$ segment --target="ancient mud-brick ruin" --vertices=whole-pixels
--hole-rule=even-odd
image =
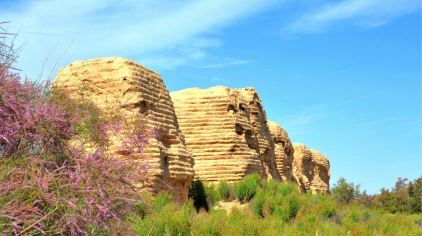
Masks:
[[[277,168],[281,176],[282,180],[286,182],[289,181],[293,181],[292,165],[293,161],[294,149],[290,139],[287,132],[277,123],[272,121],[268,121],[268,126],[275,145],[274,152],[275,150]]]
[[[222,180],[231,181],[235,181],[239,180],[247,174],[255,172],[263,174],[263,166],[257,150],[259,146],[258,142],[254,135],[254,128],[251,123],[247,109],[247,104],[238,91],[223,87],[214,87],[206,89],[193,88],[171,93],[174,103],[180,126],[185,137],[186,144],[188,149],[192,154],[195,160],[194,166],[196,178],[210,182]]]
[[[159,74],[136,63],[123,58],[103,58],[84,61],[78,61],[60,70],[54,83],[60,89],[71,96],[77,96],[82,92],[100,108],[109,112],[118,111],[128,114],[143,114],[147,121],[147,125],[158,132],[159,137],[151,138],[149,147],[143,153],[131,158],[141,162],[148,163],[150,167],[148,171],[148,180],[144,187],[155,193],[163,190],[172,192],[176,201],[183,201],[187,200],[188,189],[194,176],[192,156],[186,149],[179,127],[172,102],[168,91]],[[128,154],[116,153],[117,156]]]
[[[314,166],[313,177],[311,181],[310,187],[313,192],[325,193],[329,192],[330,169],[330,166],[328,158],[322,154],[317,151],[311,149],[311,153]]]
[[[243,97],[247,103],[246,107],[249,114],[249,119],[254,129],[254,134],[257,139],[259,144],[258,151],[259,155],[264,167],[264,176],[281,180],[280,174],[277,168],[276,159],[274,148],[275,148],[274,142],[272,137],[267,123],[267,119],[266,114],[261,101],[256,90],[252,88],[247,88],[243,89],[238,89],[239,92]]]
[[[294,158],[292,168],[293,166],[293,176],[295,180],[298,184],[302,191],[307,191],[325,193],[329,192],[330,165],[328,159],[322,154],[314,150],[309,149],[308,147],[302,144],[294,144]]]
[[[263,177],[281,179],[276,167],[273,141],[266,123],[266,115],[255,89],[250,88],[244,89],[232,89],[220,86],[204,89],[194,88],[171,93],[181,128],[186,140],[187,147],[195,159],[195,170],[196,178],[210,182],[222,180],[229,181],[236,181],[248,174],[255,172],[260,173]]]
[[[300,189],[305,192],[310,190],[310,182],[312,179],[314,169],[313,168],[312,155],[310,149],[306,146],[302,144],[293,144],[294,150],[294,157],[292,167],[292,171],[295,182],[299,185]]]
[[[325,193],[329,191],[330,166],[327,157],[301,144],[292,145],[287,132],[275,122],[267,122],[266,114],[257,92],[254,88],[235,89],[219,86],[206,89],[193,88],[171,93],[171,97],[159,74],[127,59],[121,58],[104,58],[76,62],[62,69],[54,82],[55,86],[71,97],[85,96],[106,112],[118,112],[130,115],[141,114],[146,121],[147,126],[158,133],[158,137],[152,137],[149,145],[143,154],[120,152],[119,143],[113,143],[111,150],[115,156],[149,164],[148,181],[140,186],[154,193],[161,191],[169,191],[173,193],[175,202],[184,202],[188,196],[188,190],[194,178],[214,183],[221,180],[232,182],[240,180],[246,175],[256,172],[265,178],[272,178],[280,180],[297,182],[302,191],[308,191]]]

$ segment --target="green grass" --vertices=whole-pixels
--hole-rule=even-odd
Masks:
[[[131,217],[135,231],[138,235],[206,235],[212,236],[223,235],[241,235],[356,235],[422,235],[422,227],[416,222],[421,221],[421,214],[393,214],[381,209],[371,208],[358,203],[345,204],[339,202],[333,195],[316,195],[300,193],[296,185],[289,183],[280,183],[272,180],[268,181],[262,181],[255,176],[246,178],[235,185],[234,192],[237,199],[243,199],[247,207],[240,209],[234,209],[229,213],[224,210],[212,208],[207,212],[203,211],[196,212],[192,200],[182,206],[176,206],[161,194],[151,202],[152,208],[161,210],[148,211],[145,217]],[[208,185],[205,192],[212,195],[217,195],[210,198],[226,201],[230,195],[230,185],[221,182],[214,188]]]

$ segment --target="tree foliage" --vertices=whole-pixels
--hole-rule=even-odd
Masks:
[[[361,197],[360,186],[352,183],[348,183],[345,178],[340,178],[337,182],[331,189],[331,193],[333,194],[336,199],[342,203],[351,203],[352,201],[357,199]]]
[[[382,208],[392,213],[403,212],[418,213],[422,213],[421,201],[422,203],[422,176],[413,181],[408,181],[408,179],[399,177],[396,182],[395,186],[391,190],[383,188],[380,194],[374,196],[373,201],[374,206],[377,207]]]

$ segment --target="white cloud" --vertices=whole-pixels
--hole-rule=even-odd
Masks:
[[[316,104],[318,105],[313,105],[304,109],[301,110],[296,113],[286,116],[286,117],[283,123],[286,127],[288,127],[292,129],[299,129],[297,130],[303,129],[305,130],[310,127],[315,125],[315,123],[317,123],[326,118],[327,118],[329,111],[330,105],[326,104]]]
[[[343,101],[339,101],[335,103],[325,103],[313,104],[303,107],[295,107],[296,111],[294,111],[290,114],[282,116],[278,119],[276,118],[275,120],[282,124],[285,129],[288,130],[290,138],[295,141],[303,141],[303,137],[307,136],[311,136],[320,132],[322,127],[328,123],[326,122],[332,120],[337,114],[337,109],[343,105]]]
[[[229,60],[221,63],[217,63],[209,64],[202,67],[204,68],[221,68],[233,66],[249,64],[252,62],[248,60]]]
[[[420,4],[419,0],[344,0],[339,2],[326,4],[304,14],[295,21],[283,29],[284,33],[311,33],[323,31],[337,23],[347,23],[358,26],[369,28],[377,27],[387,23],[393,19],[400,16],[419,9]]]
[[[216,37],[221,29],[233,23],[237,20],[255,13],[273,4],[277,0],[217,0],[207,1],[123,0],[118,1],[106,0],[74,0],[70,1],[54,0],[40,0],[38,1],[22,1],[19,6],[9,7],[0,11],[1,18],[12,22],[12,31],[21,28],[17,43],[25,45],[21,53],[18,66],[32,76],[39,74],[43,63],[53,48],[53,52],[48,59],[46,70],[54,70],[53,66],[57,61],[60,67],[76,59],[83,59],[102,56],[122,56],[140,59],[140,62],[159,69],[172,67],[205,57],[207,48],[218,47],[224,43]]]

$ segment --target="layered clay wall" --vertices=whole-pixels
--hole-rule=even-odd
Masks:
[[[277,123],[269,120],[268,125],[275,147],[274,149],[276,158],[276,165],[281,177],[283,181],[287,182],[288,181],[293,181],[292,164],[293,163],[294,149],[292,143],[289,137],[287,132]]]
[[[247,102],[239,92],[239,91],[220,86],[207,89],[192,88],[171,93],[179,123],[185,138],[187,148],[191,152],[195,162],[194,166],[196,178],[211,182],[215,182],[220,180],[233,181],[239,180],[246,175],[255,172],[264,175],[264,169],[258,152],[259,144],[254,134],[254,128],[251,123],[247,106]]]
[[[82,95],[89,98],[100,108],[108,112],[120,111],[126,114],[141,114],[145,117],[147,125],[158,133],[158,137],[152,137],[149,145],[143,154],[126,154],[116,151],[115,155],[124,157],[128,155],[136,162],[140,162],[149,164],[148,180],[144,187],[155,193],[163,190],[172,192],[175,200],[181,202],[187,199],[188,189],[194,176],[192,156],[186,149],[169,93],[159,74],[127,59],[121,58],[102,58],[85,61],[78,61],[60,70],[54,82],[55,86],[70,96],[76,97]]]
[[[331,175],[330,170],[330,164],[328,158],[324,155],[315,150],[311,150],[312,158],[314,164],[313,179],[312,179],[310,187],[313,192],[326,193],[330,192],[329,191],[329,187],[330,175]]]
[[[314,192],[325,193],[329,192],[330,167],[329,162],[327,157],[320,153],[314,150],[309,149],[308,147],[302,144],[294,144],[294,158],[292,168],[293,166],[293,176],[295,180],[303,192],[308,191]]]
[[[264,174],[266,177],[281,180],[281,177],[277,167],[275,151],[275,146],[273,138],[271,135],[269,127],[268,128],[266,113],[258,94],[256,90],[252,88],[246,88],[242,89],[237,89],[240,93],[247,104],[246,105],[247,111],[249,115],[249,120],[251,123],[253,128],[254,134],[257,139],[259,144],[258,151],[261,160],[263,164],[265,173]]]
[[[265,178],[272,178],[280,180],[297,182],[302,191],[308,191],[325,193],[329,191],[330,165],[328,159],[322,154],[308,148],[302,144],[292,144],[286,131],[276,122],[267,122],[266,114],[257,92],[254,88],[235,89],[219,86],[206,89],[193,88],[171,93],[171,97],[159,74],[127,59],[121,58],[102,58],[85,61],[78,61],[60,70],[54,83],[56,87],[72,97],[85,96],[106,112],[118,111],[127,114],[140,114],[145,118],[147,126],[158,132],[158,137],[152,137],[149,145],[143,154],[132,154],[118,151],[118,143],[113,144],[114,155],[149,164],[148,181],[141,186],[155,193],[163,190],[172,192],[176,201],[182,202],[187,199],[188,190],[195,173],[195,178],[211,182],[223,180],[231,182],[242,179],[246,175],[256,172]]]
[[[273,139],[267,124],[266,114],[256,90],[252,88],[238,89],[232,89],[220,86],[204,89],[194,88],[171,93],[182,131],[186,139],[186,145],[194,157],[196,178],[211,182],[222,180],[231,181],[236,181],[248,174],[258,172],[265,178],[281,179],[280,174],[277,170]]]
[[[294,149],[294,157],[292,165],[292,170],[294,180],[299,186],[302,191],[305,192],[310,190],[310,183],[312,179],[313,173],[314,167],[313,169],[312,155],[310,149],[306,146],[302,144],[295,144],[293,145]]]

